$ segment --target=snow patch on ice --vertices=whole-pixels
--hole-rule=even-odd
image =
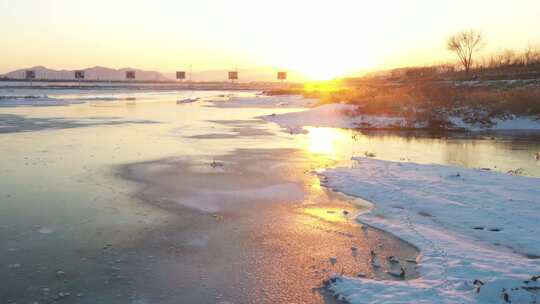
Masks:
[[[54,229],[47,227],[42,227],[38,229],[38,232],[41,234],[50,234],[54,232]]]
[[[216,213],[222,211],[227,204],[245,201],[261,202],[274,201],[299,201],[303,199],[304,195],[304,191],[300,185],[293,183],[278,184],[258,187],[239,189],[215,189],[205,188],[197,189],[193,195],[183,199],[173,198],[162,198],[162,201],[173,201],[183,206],[206,213]]]
[[[80,104],[85,102],[82,100],[70,100],[66,99],[54,98],[46,96],[0,96],[0,107],[6,107],[29,106],[60,106],[74,104]]]
[[[355,158],[359,166],[352,168],[337,168],[323,172],[326,181],[325,185],[336,190],[372,201],[376,206],[373,211],[359,216],[358,221],[389,232],[417,246],[422,254],[418,268],[420,278],[408,281],[380,281],[363,278],[340,277],[331,285],[331,289],[351,303],[505,303],[505,298],[514,303],[532,303],[539,292],[540,282],[531,280],[531,276],[540,274],[540,259],[530,259],[524,256],[540,256],[540,224],[540,179],[447,166],[391,162],[365,158]]]
[[[0,107],[36,106],[34,107],[45,106],[62,106],[76,104],[81,104],[89,102],[95,102],[122,101],[124,100],[128,101],[133,101],[137,99],[134,97],[116,97],[106,96],[84,97],[79,97],[75,96],[71,97],[68,96],[64,97],[52,97],[45,95],[29,95],[27,96],[0,96]]]
[[[317,103],[317,99],[311,99],[296,95],[281,95],[277,96],[257,95],[240,96],[234,95],[224,99],[222,98],[211,98],[210,101],[214,106],[225,107],[227,108],[231,107],[235,108],[239,107],[244,108],[302,108],[313,106]]]
[[[187,245],[191,247],[204,247],[208,244],[209,238],[207,235],[202,235],[198,236],[195,236],[189,240],[188,239]]]

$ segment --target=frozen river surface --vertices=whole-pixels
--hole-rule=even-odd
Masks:
[[[322,281],[333,273],[393,280],[391,264],[384,262],[379,269],[370,264],[370,251],[375,250],[381,257],[396,256],[403,260],[414,260],[418,252],[414,247],[386,233],[373,229],[364,229],[354,220],[355,215],[370,208],[369,203],[332,192],[320,186],[317,171],[324,168],[351,165],[350,157],[372,153],[384,160],[432,163],[504,171],[521,169],[523,175],[540,176],[540,168],[533,155],[540,150],[540,141],[536,134],[447,135],[418,133],[361,132],[328,128],[309,128],[305,134],[294,135],[256,117],[299,110],[303,103],[289,97],[262,98],[250,92],[168,91],[52,90],[0,90],[2,96],[36,96],[54,107],[0,106],[0,239],[0,302],[8,303],[334,303],[334,299],[321,289]],[[417,277],[414,263],[408,263],[405,279]],[[201,98],[195,103],[176,103],[186,98]],[[24,98],[10,98],[19,103]]]

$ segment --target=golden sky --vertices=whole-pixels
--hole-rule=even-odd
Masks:
[[[334,0],[330,1],[302,0],[93,0],[0,0],[0,74],[18,68],[41,65],[53,68],[75,69],[98,65],[116,68],[131,67],[168,72],[183,69],[192,64],[194,70],[264,67],[277,67],[300,72],[317,79],[329,78],[360,70],[445,62],[453,58],[445,49],[445,41],[450,34],[459,30],[473,28],[484,32],[488,43],[485,52],[510,48],[519,48],[540,44],[540,0],[369,0]]]

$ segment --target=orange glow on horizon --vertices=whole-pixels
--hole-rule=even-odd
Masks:
[[[486,34],[488,45],[486,51],[505,49],[516,49],[540,43],[537,33],[529,29],[540,27],[540,3],[536,0],[515,0],[510,8],[505,1],[480,0],[472,2],[464,0],[444,1],[419,0],[370,2],[353,0],[294,1],[202,0],[197,1],[177,0],[147,1],[143,0],[89,1],[51,0],[0,1],[0,16],[6,26],[0,27],[3,46],[0,52],[0,74],[17,69],[40,65],[58,69],[76,69],[99,65],[114,68],[131,67],[168,73],[193,65],[194,72],[232,68],[274,67],[303,75],[310,80],[327,80],[368,71],[410,65],[429,64],[456,60],[445,48],[445,41],[449,35],[466,28],[474,28]],[[273,71],[268,77],[276,78]],[[467,10],[460,9],[466,5]]]

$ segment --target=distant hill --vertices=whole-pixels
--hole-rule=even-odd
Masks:
[[[135,71],[136,75],[136,80],[149,81],[168,81],[176,79],[175,73],[162,73],[155,71],[144,71],[139,69],[131,68],[113,69],[99,66],[83,69],[85,72],[85,80],[126,80],[126,71]],[[75,70],[58,70],[52,69],[42,66],[35,66],[28,68],[20,69],[12,71],[0,76],[0,78],[5,77],[13,79],[25,79],[25,71],[32,70],[36,72],[36,79],[59,80],[75,80]],[[277,82],[277,73],[280,69],[269,67],[252,68],[238,69],[239,78],[238,82]],[[221,69],[216,70],[194,71],[191,79],[196,82],[219,82],[228,81],[228,72],[231,70]],[[303,75],[288,70],[287,80],[293,82],[299,82],[307,80]],[[185,69],[186,76],[189,80],[189,70]]]
[[[126,80],[126,71],[135,71],[136,76],[136,80],[153,81],[164,81],[171,80],[159,72],[153,71],[147,71],[131,68],[114,69],[105,67],[96,66],[90,68],[82,69],[85,73],[85,79],[90,80]],[[75,79],[75,70],[56,70],[47,68],[43,66],[35,66],[33,67],[16,70],[0,76],[16,79],[21,79],[25,78],[25,71],[32,70],[36,72],[36,79],[45,79],[50,80],[57,79],[68,80]]]

